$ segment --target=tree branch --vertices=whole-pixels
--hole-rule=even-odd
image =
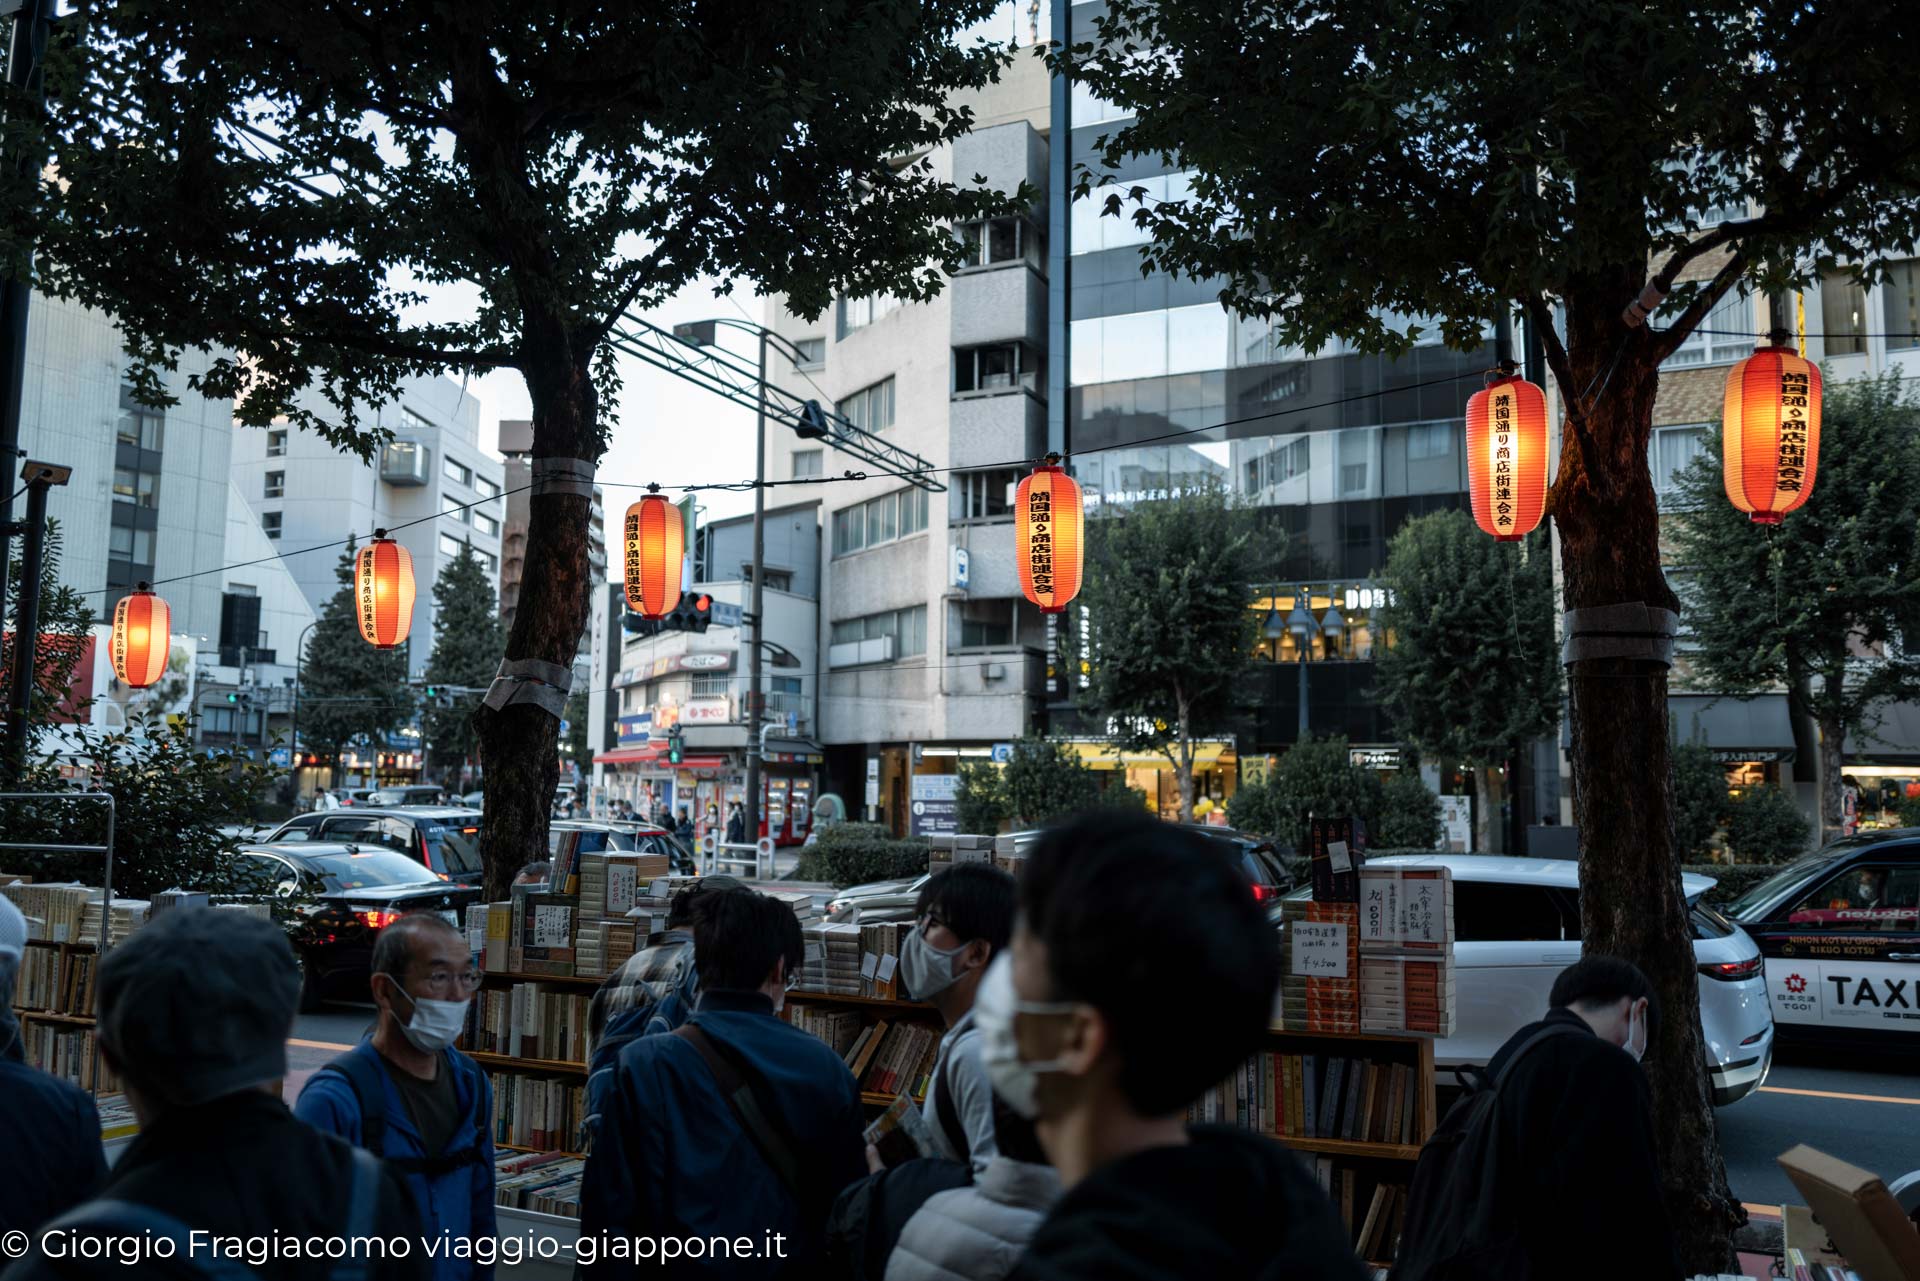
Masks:
[[[1706,316],[1744,272],[1748,264],[1747,250],[1743,247],[1734,252],[1707,287],[1697,294],[1692,302],[1671,325],[1656,334],[1650,360],[1656,367],[1672,354]]]

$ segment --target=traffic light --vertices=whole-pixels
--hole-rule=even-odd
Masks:
[[[795,435],[804,439],[823,439],[831,433],[823,410],[818,402],[810,399],[804,402],[800,419],[794,426]]]
[[[681,728],[676,726],[670,730],[667,748],[667,755],[669,763],[678,765],[683,762],[685,753],[684,748],[684,740]]]
[[[649,619],[630,611],[623,615],[623,630],[629,635],[644,637],[668,631],[706,632],[711,623],[713,600],[707,593],[683,593],[678,604],[667,614],[657,619]]]

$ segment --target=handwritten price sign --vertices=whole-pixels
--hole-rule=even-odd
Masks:
[[[1295,922],[1288,924],[1291,952],[1292,973],[1299,976],[1343,979],[1348,977],[1348,929],[1344,923]]]

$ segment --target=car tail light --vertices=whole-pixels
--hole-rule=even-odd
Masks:
[[[1264,902],[1280,898],[1280,891],[1278,887],[1270,885],[1256,883],[1251,886],[1254,898],[1259,902]]]
[[[1699,972],[1706,977],[1726,981],[1738,981],[1757,977],[1763,970],[1763,960],[1759,955],[1739,961],[1718,963],[1705,963],[1698,966]]]
[[[401,914],[395,911],[373,910],[355,911],[354,915],[361,924],[370,929],[377,930],[382,929],[398,920]]]

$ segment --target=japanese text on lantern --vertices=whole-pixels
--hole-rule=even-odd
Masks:
[[[640,548],[640,523],[637,507],[627,514],[625,521],[625,582],[630,583],[638,582],[641,571]]]
[[[1033,591],[1042,595],[1052,592],[1054,586],[1051,494],[1036,487],[1029,490],[1028,502],[1030,573]]]
[[[360,611],[363,636],[374,637],[376,628],[375,549],[370,545],[360,551],[360,568],[357,578],[360,591]]]
[[[1778,439],[1778,464],[1776,486],[1782,492],[1798,492],[1803,488],[1807,459],[1810,394],[1809,375],[1803,371],[1785,369],[1781,370],[1780,427]]]
[[[1495,523],[1504,530],[1510,530],[1514,524],[1515,501],[1514,474],[1514,421],[1515,397],[1510,388],[1503,387],[1494,391],[1491,398],[1491,429],[1489,445],[1491,455],[1492,495]]]

